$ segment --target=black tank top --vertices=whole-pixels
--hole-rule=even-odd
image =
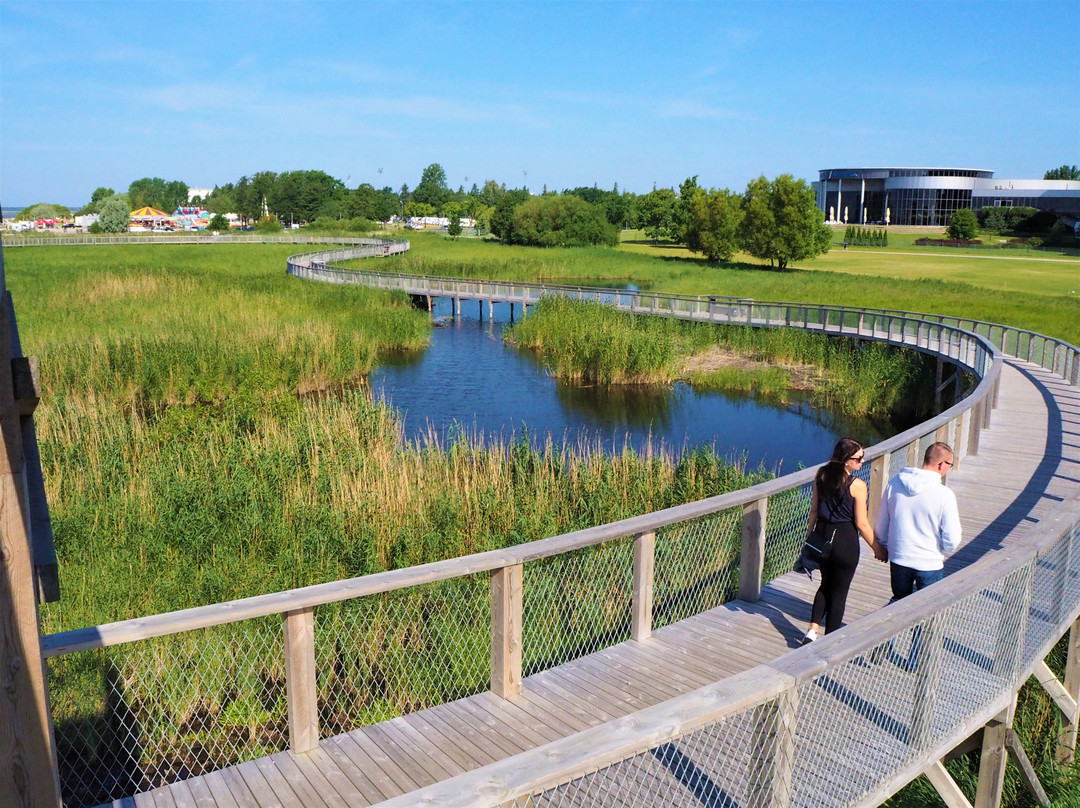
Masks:
[[[829,522],[838,523],[849,522],[854,523],[855,517],[855,502],[850,490],[850,486],[855,478],[852,476],[842,485],[840,491],[834,496],[827,499],[823,498],[819,486],[818,518]]]

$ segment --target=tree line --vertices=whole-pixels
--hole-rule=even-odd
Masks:
[[[491,233],[506,243],[552,247],[617,244],[620,229],[641,229],[654,241],[681,244],[713,261],[728,261],[739,250],[782,267],[827,251],[831,237],[809,185],[786,174],[769,181],[763,176],[750,182],[743,193],[698,187],[697,176],[686,179],[677,189],[656,188],[645,194],[583,186],[557,192],[544,187],[538,194],[491,180],[452,190],[443,167],[435,162],[424,169],[415,189],[403,184],[399,190],[362,183],[353,189],[323,171],[261,172],[216,187],[204,198],[190,199],[186,183],[146,177],[132,182],[125,194],[100,186],[80,214],[98,213],[103,232],[120,232],[126,228],[129,210],[149,206],[168,212],[193,202],[216,214],[234,213],[258,230],[278,229],[283,224],[327,226],[362,232],[372,230],[375,222],[433,216],[449,218],[451,235],[456,235],[462,219],[470,220],[477,233]]]

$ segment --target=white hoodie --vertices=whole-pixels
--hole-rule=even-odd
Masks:
[[[961,541],[961,529],[955,493],[943,485],[941,476],[935,471],[907,466],[889,482],[882,499],[875,528],[875,538],[888,548],[890,562],[920,571],[942,570],[945,555],[955,551]]]

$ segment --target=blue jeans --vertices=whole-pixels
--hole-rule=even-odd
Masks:
[[[943,569],[923,571],[910,568],[894,563],[890,563],[890,576],[893,601],[898,600],[941,580],[943,576]]]

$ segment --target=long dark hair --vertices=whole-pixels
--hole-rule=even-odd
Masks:
[[[824,465],[820,467],[815,477],[815,483],[818,488],[819,498],[823,500],[835,497],[840,491],[848,475],[845,465],[847,461],[861,452],[863,448],[859,442],[851,438],[846,437],[839,440],[835,446],[831,459]]]

